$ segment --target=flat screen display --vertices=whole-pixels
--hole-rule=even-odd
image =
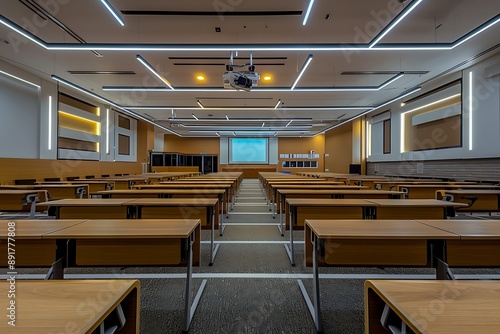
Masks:
[[[229,138],[229,164],[268,164],[268,138]]]

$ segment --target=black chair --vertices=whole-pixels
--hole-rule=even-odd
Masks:
[[[36,179],[16,179],[18,180],[14,180],[15,185],[35,185],[36,183]]]

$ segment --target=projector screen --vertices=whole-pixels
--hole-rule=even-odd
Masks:
[[[229,164],[268,164],[268,138],[229,138]]]

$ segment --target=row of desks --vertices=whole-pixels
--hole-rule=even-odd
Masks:
[[[204,280],[194,299],[192,299],[192,265],[200,262],[200,219],[162,219],[160,220],[38,220],[0,221],[0,238],[8,242],[0,243],[0,251],[7,255],[7,247],[10,241],[8,231],[15,231],[16,267],[31,266],[41,267],[51,266],[46,278],[53,279],[64,279],[64,269],[68,267],[89,266],[187,266],[183,331],[187,331],[198,302],[207,280]],[[138,333],[138,316],[136,324],[131,323],[132,328],[124,333]],[[23,318],[23,323],[27,326],[35,324]],[[5,325],[6,321],[2,321],[0,328]],[[57,321],[51,325],[62,324]],[[7,265],[6,257],[3,266]],[[45,318],[39,319],[45,323]],[[55,289],[55,285],[48,289]],[[52,313],[54,308],[49,307]]]
[[[223,226],[219,224],[218,215],[214,214],[218,211],[218,199],[214,198],[164,198],[112,199],[70,199],[53,201],[37,204],[44,206],[50,206],[55,208],[56,219],[128,219],[132,218],[141,219],[199,219],[201,223],[202,228],[210,229],[210,265],[212,265],[218,251],[219,245],[214,242],[216,227],[222,234]]]
[[[453,275],[447,266],[487,267],[491,266],[500,267],[500,226],[497,221],[477,220],[468,221],[460,220],[381,220],[377,221],[355,220],[311,220],[307,219],[305,223],[305,261],[313,265],[313,295],[311,301],[301,280],[297,280],[307,302],[317,330],[321,331],[320,309],[319,266],[392,266],[431,267],[436,268],[437,279],[451,279]]]

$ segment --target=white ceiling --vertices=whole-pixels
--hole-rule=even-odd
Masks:
[[[216,132],[222,135],[250,135],[305,136],[314,135],[380,105],[446,72],[459,70],[458,65],[499,44],[500,22],[451,50],[404,50],[400,48],[431,46],[450,46],[475,29],[500,15],[500,0],[423,0],[373,48],[378,50],[365,50],[368,44],[403,11],[419,1],[375,0],[354,2],[345,0],[315,0],[306,26],[301,25],[310,0],[223,0],[157,1],[109,0],[110,4],[118,11],[126,24],[123,28],[103,6],[100,0],[1,0],[0,5],[1,17],[27,29],[50,47],[59,44],[77,47],[81,43],[50,20],[43,20],[27,6],[49,4],[46,10],[58,21],[70,29],[98,51],[102,58],[87,50],[47,50],[23,37],[4,25],[0,25],[0,38],[11,43],[0,43],[0,58],[47,79],[54,75],[102,96],[182,135],[189,136],[217,136]],[[216,46],[239,52],[234,58],[234,65],[248,64],[250,52],[237,50],[252,50],[253,62],[261,79],[251,92],[223,90],[222,76],[229,61],[230,51],[180,51],[138,50],[152,46],[171,49],[176,44],[182,49]],[[136,59],[137,54],[145,59],[175,87],[172,92]],[[309,54],[314,57],[294,91],[290,90]],[[130,71],[135,74],[73,74],[69,71]],[[376,89],[400,73],[406,74],[381,89]],[[347,75],[345,71],[368,71],[376,73]],[[102,90],[104,88],[136,88],[132,91]],[[153,92],[144,89],[158,86],[163,91]],[[195,78],[202,73],[207,79],[200,83]],[[267,83],[262,79],[264,75],[272,75],[272,80]],[[330,45],[338,50],[316,50]],[[122,50],[107,50],[110,43]],[[285,46],[296,51],[276,51]],[[218,88],[218,91],[201,91],[202,88]],[[124,11],[143,11],[139,16]],[[493,55],[500,48],[494,48],[487,56]],[[320,92],[311,90],[319,88],[331,90]],[[397,50],[379,50],[392,46]],[[199,108],[197,101],[201,102],[205,109]],[[280,99],[283,104],[274,109]],[[373,91],[361,91],[363,87]]]

